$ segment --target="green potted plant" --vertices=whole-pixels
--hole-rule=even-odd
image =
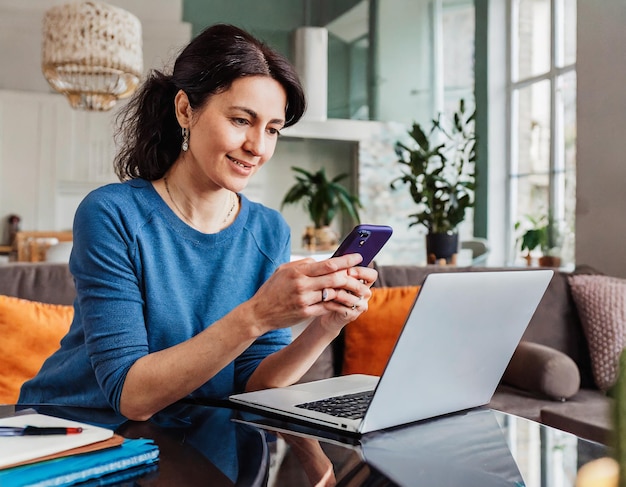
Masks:
[[[450,121],[440,113],[427,130],[415,122],[409,134],[413,140],[409,145],[397,141],[396,150],[399,157],[398,161],[403,167],[403,175],[398,177],[391,182],[391,188],[396,189],[401,185],[408,185],[410,194],[419,211],[410,215],[411,220],[409,227],[420,224],[427,229],[426,243],[428,262],[433,264],[443,258],[449,263],[458,251],[458,226],[464,221],[467,209],[474,206],[475,178],[475,163],[476,159],[475,146],[474,112],[469,113],[466,109],[464,100],[461,98],[458,109]]]
[[[560,234],[557,223],[551,218],[544,215],[537,217],[526,215],[525,222],[516,222],[514,229],[518,231],[524,227],[526,228],[518,239],[520,249],[524,254],[523,256],[529,266],[532,264],[532,259],[531,252],[540,247],[541,255],[538,260],[539,265],[543,267],[559,267],[561,262],[559,255],[560,245]]]
[[[309,216],[313,226],[307,226],[303,238],[303,246],[310,250],[329,250],[335,247],[338,242],[337,234],[329,227],[338,214],[345,214],[356,223],[360,222],[359,210],[361,204],[357,196],[351,194],[340,182],[349,176],[345,172],[330,179],[326,176],[325,168],[322,168],[316,172],[311,172],[298,167],[292,167],[297,181],[286,193],[281,204],[281,210],[285,205],[302,203]]]

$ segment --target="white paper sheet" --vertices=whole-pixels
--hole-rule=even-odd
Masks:
[[[33,459],[98,442],[113,437],[113,431],[108,429],[87,424],[40,414],[29,414],[3,418],[0,418],[0,426],[12,426],[23,427],[27,426],[48,427],[82,427],[83,431],[77,434],[61,435],[52,435],[14,436],[0,437],[0,467]]]

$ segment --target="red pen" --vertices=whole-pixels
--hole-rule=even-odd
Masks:
[[[40,435],[62,435],[77,434],[82,432],[84,428],[78,427],[45,427],[27,426],[25,427],[0,427],[0,436],[17,436]]]

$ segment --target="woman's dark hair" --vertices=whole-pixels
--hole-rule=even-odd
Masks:
[[[180,153],[182,141],[181,129],[175,115],[174,98],[180,89],[187,94],[192,109],[201,108],[210,96],[228,90],[233,82],[241,77],[258,75],[271,77],[281,84],[287,94],[286,127],[295,124],[301,117],[305,109],[305,96],[297,74],[286,58],[248,33],[232,25],[218,24],[205,29],[185,47],[176,60],[171,76],[154,70],[129,103],[124,111],[118,115],[119,129],[116,136],[121,148],[114,161],[116,173],[121,181],[140,177],[150,180],[160,179],[174,162]]]

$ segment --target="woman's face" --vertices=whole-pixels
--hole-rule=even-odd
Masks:
[[[287,99],[285,89],[275,79],[262,76],[238,78],[227,91],[209,97],[204,107],[191,116],[187,125],[190,129],[189,150],[181,155],[186,162],[192,162],[194,176],[218,189],[225,188],[235,192],[243,190],[251,177],[274,153],[280,129],[284,126]]]

